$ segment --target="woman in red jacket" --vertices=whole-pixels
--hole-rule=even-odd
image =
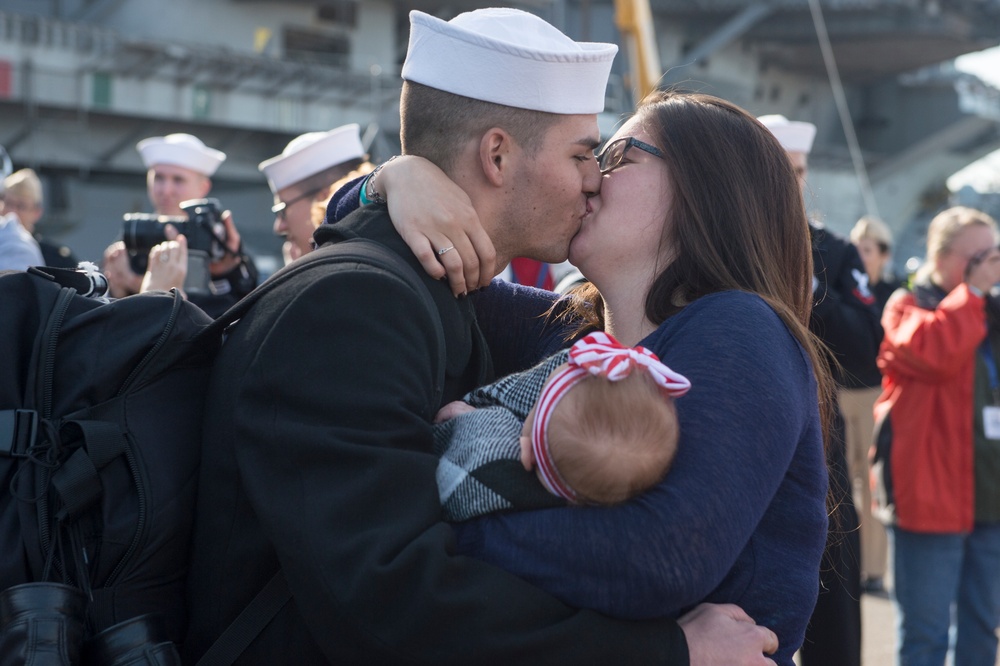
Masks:
[[[949,650],[950,607],[957,604],[953,649],[955,666],[994,665],[998,646],[994,630],[1000,621],[1000,383],[995,359],[1000,358],[1000,305],[988,293],[1000,279],[997,223],[983,212],[956,206],[933,218],[927,234],[927,261],[908,292],[900,290],[888,301],[881,321],[885,332],[878,362],[883,374],[882,393],[875,406],[877,428],[874,473],[879,484],[878,500],[882,517],[888,522],[898,625],[898,665],[903,666],[942,666]]]

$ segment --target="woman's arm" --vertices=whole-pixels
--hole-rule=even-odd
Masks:
[[[530,368],[541,360],[570,345],[584,333],[575,333],[569,323],[558,316],[565,308],[560,296],[552,292],[495,279],[490,287],[471,295],[478,321],[486,339],[493,361],[496,376],[501,377]]]
[[[605,508],[575,508],[492,516],[459,527],[463,549],[528,579],[573,605],[594,608],[619,617],[646,617],[672,615],[706,598],[728,574],[760,524],[786,474],[803,434],[818,424],[815,383],[805,354],[778,318],[761,300],[745,295],[716,294],[697,301],[643,342],[673,368],[691,379],[693,389],[677,402],[681,436],[678,456],[667,478],[651,491],[620,506]],[[825,478],[819,441],[813,441],[817,479],[811,483],[821,520]],[[825,535],[819,535],[817,552]]]
[[[367,178],[367,173],[345,183],[334,193],[328,203],[325,224],[335,224],[360,207],[360,191]]]
[[[435,278],[447,277],[455,295],[460,296],[488,285],[497,272],[495,251],[491,240],[483,228],[467,194],[433,163],[417,156],[400,156],[383,163],[370,174],[342,186],[332,197],[327,210],[327,223],[335,223],[361,206],[361,191],[373,192],[386,201],[393,224],[428,274]]]

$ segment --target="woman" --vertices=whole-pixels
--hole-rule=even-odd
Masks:
[[[504,567],[571,603],[625,618],[674,616],[701,601],[734,602],[779,635],[777,663],[790,666],[816,599],[819,563],[826,535],[826,474],[818,400],[829,407],[830,385],[824,357],[808,329],[812,267],[808,228],[796,179],[784,152],[769,131],[738,107],[710,96],[667,93],[649,99],[609,142],[597,160],[603,174],[601,189],[571,246],[569,258],[593,284],[574,300],[558,303],[562,318],[542,317],[555,303],[556,294],[498,282],[475,296],[480,323],[488,338],[498,375],[524,368],[594,328],[602,328],[629,346],[641,343],[691,380],[693,388],[677,405],[683,441],[668,479],[641,497],[616,507],[558,509],[489,516],[458,527],[460,550]],[[429,190],[425,182],[395,191],[389,168],[406,169],[404,159],[387,166],[386,194],[401,212]],[[412,247],[471,246],[462,232],[429,232]]]
[[[887,563],[887,544],[884,526],[872,515],[869,453],[872,445],[874,428],[873,406],[881,391],[881,373],[873,359],[869,362],[843,377],[845,384],[839,391],[838,397],[845,424],[845,443],[848,470],[853,488],[854,503],[858,510],[861,578],[862,589],[868,592],[881,592]],[[889,227],[876,217],[864,216],[859,219],[850,232],[850,240],[857,249],[867,275],[869,289],[875,299],[875,306],[880,316],[889,297],[901,285],[890,274],[892,236]]]
[[[957,206],[936,215],[928,228],[926,261],[909,290],[898,290],[890,299],[881,318],[885,334],[878,360],[884,377],[883,390],[875,406],[877,430],[874,472],[880,485],[877,494],[881,512],[887,520],[899,633],[899,664],[904,666],[943,665],[950,647],[956,666],[994,665],[998,644],[994,631],[1000,620],[1000,437],[1000,388],[995,359],[1000,357],[1000,307],[989,291],[1000,279],[1000,254],[996,222],[984,212]],[[949,609],[957,605],[954,624]],[[954,639],[949,647],[949,630],[954,629]]]
[[[881,313],[890,297],[901,283],[892,276],[891,267],[893,241],[891,231],[884,222],[875,217],[865,216],[859,219],[850,232],[850,239],[857,249],[865,268],[871,290],[876,299],[877,307]]]

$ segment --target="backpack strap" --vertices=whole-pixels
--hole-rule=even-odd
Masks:
[[[203,334],[217,336],[224,335],[227,328],[244,316],[258,299],[286,280],[315,264],[355,262],[362,263],[386,270],[407,282],[421,297],[434,322],[437,342],[438,370],[435,387],[435,403],[440,403],[443,393],[447,361],[444,329],[435,303],[426,285],[413,268],[385,246],[369,239],[353,238],[313,252],[279,271],[217,319]],[[292,597],[281,568],[277,572],[216,640],[195,666],[230,666],[242,654]]]
[[[249,646],[291,598],[291,593],[282,571],[280,568],[267,583],[199,660],[195,666],[230,666]]]
[[[22,501],[18,503],[19,528],[33,575],[47,577],[55,546],[53,542],[53,522],[50,516],[50,500],[47,491],[50,475],[44,466],[32,463],[38,454],[33,451],[40,438],[48,436],[45,425],[52,418],[52,399],[56,348],[63,323],[72,300],[77,292],[73,287],[60,286],[48,313],[42,312],[26,380],[23,401],[25,408],[15,413],[17,446],[27,445],[23,458],[31,463],[20,469],[11,484],[11,491],[18,498],[31,497],[33,501]],[[54,562],[60,574],[67,575],[62,563]],[[26,429],[30,440],[25,440]]]
[[[34,410],[16,410],[12,416],[0,411],[0,450],[6,451],[7,423],[13,420],[12,454],[32,458],[29,449],[42,438],[60,446],[68,440],[79,440],[80,444],[59,464],[36,465],[32,470],[33,487],[28,496],[34,497],[34,501],[22,503],[21,530],[24,535],[36,533],[26,526],[32,513],[38,517],[37,543],[45,562],[31,557],[35,571],[46,572],[55,547],[53,541],[61,528],[70,528],[79,516],[100,500],[104,492],[99,472],[119,456],[129,456],[127,436],[119,424],[101,420],[53,418],[53,396],[56,371],[56,353],[63,325],[74,298],[81,296],[95,297],[100,292],[99,273],[73,269],[31,267],[28,273],[59,286],[53,305],[40,325],[26,383],[24,402]],[[167,326],[153,347],[133,369],[122,388],[120,394],[148,363],[169,336],[171,327]],[[170,321],[175,319],[184,301],[176,290],[172,290],[173,298]],[[68,574],[70,563],[53,559],[53,564],[66,580],[72,582]],[[133,472],[133,480],[141,494],[143,481]],[[86,572],[86,563],[74,561],[78,572]],[[58,509],[52,511],[53,498],[58,498]],[[80,553],[74,552],[71,556],[76,560]],[[77,584],[85,585],[85,580],[76,580]],[[47,492],[51,485],[54,497]],[[140,539],[141,529],[134,538]]]
[[[108,289],[107,278],[94,267],[90,270],[81,268],[39,267],[32,266],[27,269],[28,273],[56,283],[64,287],[75,289],[78,294],[85,297],[98,298],[106,296]]]

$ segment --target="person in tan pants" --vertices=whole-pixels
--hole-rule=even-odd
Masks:
[[[874,426],[873,406],[881,391],[881,374],[873,364],[871,373],[854,378],[856,386],[839,390],[839,404],[845,420],[847,459],[860,526],[862,588],[868,592],[882,592],[887,563],[887,540],[884,525],[872,515],[869,451],[872,447]],[[889,297],[901,284],[887,272],[891,264],[892,235],[887,225],[876,218],[866,216],[859,219],[850,234],[850,240],[858,250],[867,275],[869,288],[876,301],[876,307],[880,314]]]

